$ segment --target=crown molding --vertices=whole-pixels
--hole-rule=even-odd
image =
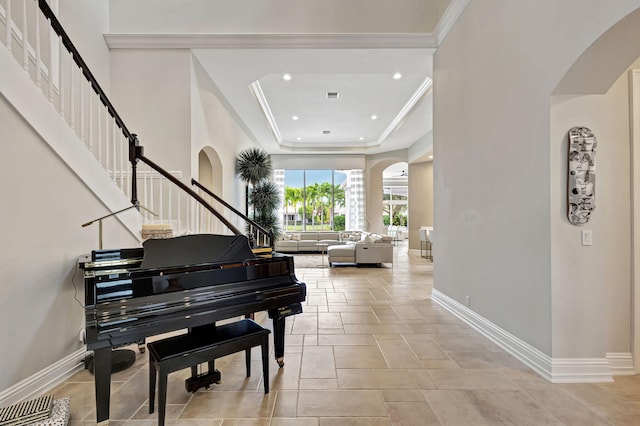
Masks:
[[[436,38],[430,33],[419,33],[413,34],[399,33],[381,34],[377,33],[355,34],[209,34],[122,34],[112,33],[104,35],[105,41],[110,49],[123,49],[146,48],[150,49],[203,48],[234,49],[269,48],[417,48],[436,48]]]
[[[418,88],[396,116],[382,133],[379,137],[377,141],[380,146],[388,137],[402,122],[407,114],[412,110],[415,105],[432,86],[432,78],[427,77]]]
[[[281,144],[283,139],[280,131],[274,116],[264,93],[258,80],[249,85],[251,91],[259,105],[268,124],[277,142]]]
[[[471,0],[452,0],[440,19],[433,32],[435,45],[439,46],[464,10]]]

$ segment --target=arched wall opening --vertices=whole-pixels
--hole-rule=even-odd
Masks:
[[[405,241],[408,237],[409,201],[409,192],[408,188],[409,174],[409,166],[407,162],[397,162],[385,168],[382,173],[383,181],[383,191],[379,194],[382,198],[383,208],[382,214],[383,218],[383,228],[386,234],[393,236],[397,241]]]
[[[216,151],[211,146],[206,146],[199,151],[198,156],[198,181],[205,187],[218,196],[223,197],[223,174],[222,163]],[[217,220],[212,230],[213,233],[224,234],[228,232],[225,226]],[[213,208],[222,208],[216,203],[214,203]],[[223,213],[225,212],[219,209],[219,212]]]
[[[367,187],[366,212],[366,231],[374,233],[386,234],[386,228],[383,223],[383,213],[384,207],[382,198],[383,186],[383,171],[388,167],[398,162],[406,161],[406,154],[402,156],[391,155],[386,158],[377,159],[373,158],[368,158],[365,170],[365,182]]]
[[[551,182],[558,185],[552,192],[552,315],[554,319],[552,334],[554,357],[563,357],[572,350],[567,346],[577,341],[566,337],[570,333],[585,335],[583,341],[588,341],[587,334],[603,336],[607,341],[603,343],[613,374],[640,372],[640,279],[640,241],[633,229],[640,225],[640,158],[637,138],[640,110],[629,105],[635,98],[640,106],[640,91],[634,96],[634,86],[640,86],[640,73],[635,84],[632,68],[640,68],[640,44],[635,42],[640,36],[640,8],[619,21],[590,45],[567,71],[552,93],[550,114],[551,148]],[[598,139],[596,163],[596,208],[589,223],[579,228],[567,221],[567,172],[568,130],[575,126],[589,127]],[[579,240],[583,230],[593,231],[593,246],[583,246]],[[584,347],[598,348],[595,342]]]
[[[199,151],[198,158],[198,181],[214,193],[219,196],[223,195],[222,191],[223,187],[222,176],[222,164],[220,159],[215,150],[211,147],[208,146]]]

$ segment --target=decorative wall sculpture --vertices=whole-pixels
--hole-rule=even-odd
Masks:
[[[595,136],[589,128],[583,127],[572,127],[569,132],[568,178],[568,219],[571,224],[578,225],[586,224],[589,220],[592,213],[595,209],[595,182],[596,178],[595,169],[595,165],[597,141]]]

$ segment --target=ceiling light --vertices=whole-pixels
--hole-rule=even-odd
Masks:
[[[432,159],[433,159],[433,156],[432,155],[427,158]]]
[[[301,137],[297,137],[297,140],[300,141],[303,139]]]
[[[377,115],[372,115],[371,118],[373,120],[377,120],[378,116],[377,118]]]
[[[294,120],[294,121],[299,119],[299,117],[295,115],[293,117],[292,115],[292,120]]]
[[[327,92],[326,97],[328,99],[338,99],[339,97],[339,92]]]
[[[331,133],[331,131],[329,130],[323,130],[323,134],[327,135]]]
[[[398,72],[397,72],[393,75],[393,79],[398,80],[401,78],[402,78],[402,74]]]
[[[360,137],[359,139],[360,141],[364,140],[364,137]]]
[[[292,78],[292,76],[291,75],[287,73],[288,74],[284,74],[282,78],[286,81],[290,81]]]

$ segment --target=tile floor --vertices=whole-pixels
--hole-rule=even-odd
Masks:
[[[194,394],[187,393],[183,386],[189,370],[172,374],[169,379],[167,423],[173,425],[249,425],[298,426],[367,425],[640,425],[640,376],[617,377],[614,384],[549,384],[498,347],[429,299],[432,287],[432,263],[399,245],[394,268],[361,268],[349,267],[296,269],[297,277],[307,285],[308,296],[303,313],[287,321],[285,365],[281,370],[272,359],[270,369],[271,393],[263,394],[259,348],[254,348],[251,378],[245,378],[243,353],[217,360],[216,367],[222,371],[223,383]],[[135,366],[112,376],[111,425],[156,425],[156,414],[148,415],[147,380],[147,354],[139,354]],[[56,397],[71,396],[72,425],[95,424],[93,377],[85,369],[53,390]],[[271,322],[261,312],[255,318],[266,326]]]

